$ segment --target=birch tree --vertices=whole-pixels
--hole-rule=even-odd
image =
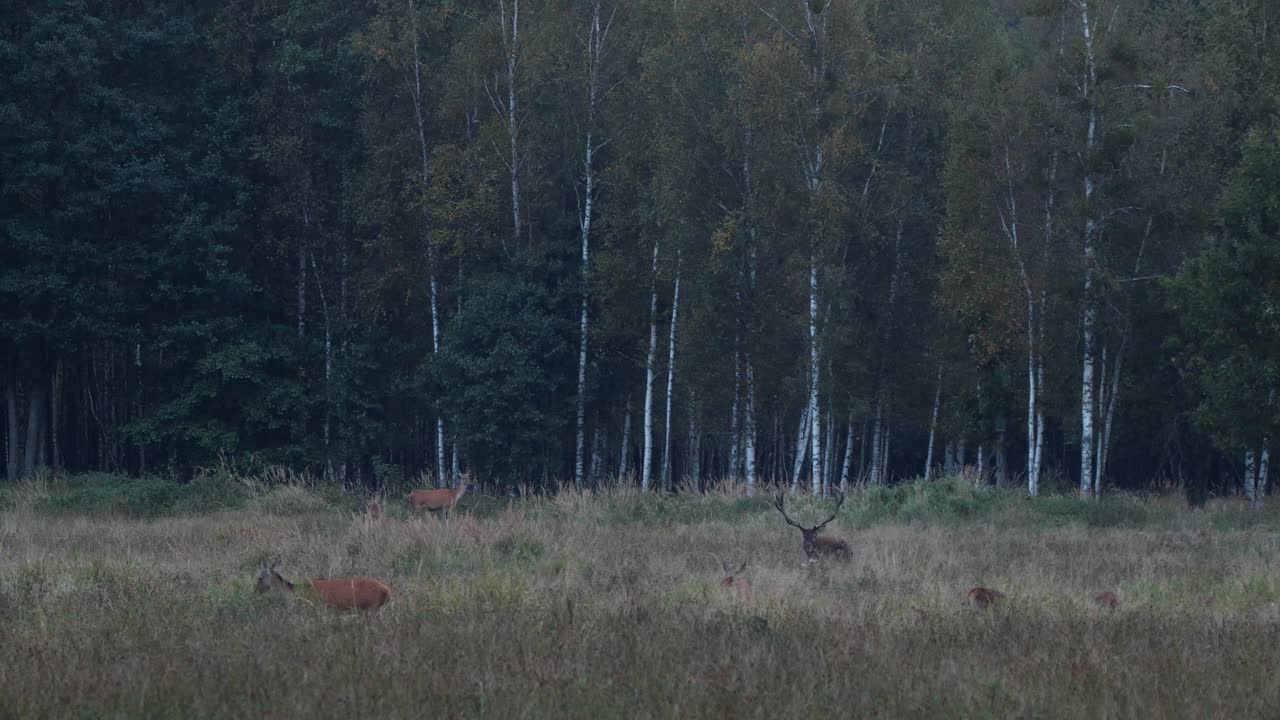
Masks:
[[[593,206],[596,192],[595,161],[598,139],[595,133],[598,105],[602,101],[606,89],[603,85],[602,70],[605,44],[613,18],[612,13],[601,23],[601,3],[597,0],[591,4],[591,13],[585,40],[586,50],[586,110],[584,148],[582,208],[580,217],[582,294],[580,311],[576,422],[575,466],[574,475],[575,487],[582,486],[584,442],[584,422],[588,341],[590,236]],[[513,199],[517,195],[513,189]]]

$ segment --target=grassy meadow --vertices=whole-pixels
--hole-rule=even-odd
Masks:
[[[972,490],[963,479],[854,492],[826,532],[849,540],[852,562],[805,568],[800,533],[785,524],[766,495],[644,496],[625,488],[544,499],[504,499],[468,494],[450,520],[408,517],[397,497],[379,521],[352,515],[353,500],[295,483],[247,485],[230,497],[120,498],[120,489],[73,479],[12,486],[0,498],[0,718],[376,717],[621,718],[696,717],[1152,717],[1280,717],[1280,513],[1221,499],[1193,512],[1180,497],[1028,500],[1015,490]],[[340,614],[285,593],[255,594],[254,581],[264,559],[280,554],[287,578],[370,574],[392,586],[392,601],[376,614]],[[720,559],[749,562],[752,602],[720,586]],[[974,584],[1003,590],[1008,600],[983,613],[963,607],[960,596]],[[817,523],[831,504],[793,497],[788,512]],[[1101,589],[1118,593],[1121,607],[1105,611],[1089,601]]]

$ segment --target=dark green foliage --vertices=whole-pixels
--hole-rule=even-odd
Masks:
[[[249,496],[247,488],[242,484],[212,476],[205,476],[184,484],[176,483],[163,477],[151,476],[133,478],[103,474],[70,476],[65,483],[52,486],[48,495],[37,502],[35,508],[40,511],[57,514],[121,515],[135,517],[200,514],[242,506]]]
[[[482,477],[506,481],[534,479],[536,471],[546,472],[560,467],[561,443],[570,420],[571,376],[571,326],[555,308],[545,287],[500,276],[486,276],[469,282],[466,291],[467,302],[454,318],[444,339],[443,351],[433,366],[441,401],[451,425],[464,439],[466,455]]]
[[[1174,306],[1182,320],[1183,333],[1173,340],[1181,365],[1196,391],[1195,419],[1220,447],[1233,453],[1263,445],[1269,437],[1280,437],[1275,389],[1280,379],[1280,286],[1275,278],[1280,277],[1280,129],[1258,128],[1247,139],[1241,164],[1223,193],[1221,205],[1221,234],[1210,242],[1201,254],[1189,260],[1167,286]]]

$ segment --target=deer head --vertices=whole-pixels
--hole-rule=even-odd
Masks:
[[[809,560],[815,560],[822,555],[834,555],[842,559],[848,559],[850,555],[850,549],[845,541],[835,538],[818,537],[818,533],[836,517],[845,499],[844,494],[838,494],[838,501],[830,517],[813,527],[806,527],[796,522],[788,516],[785,510],[785,497],[783,493],[777,493],[775,500],[775,507],[781,513],[788,524],[800,530],[803,537],[803,548]]]
[[[256,585],[256,591],[260,593],[265,592],[273,588],[279,588],[285,590],[292,591],[294,588],[293,584],[284,579],[277,570],[281,562],[281,557],[277,556],[270,564],[264,563]]]

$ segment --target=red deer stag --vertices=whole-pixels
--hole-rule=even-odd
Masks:
[[[1006,597],[1004,593],[984,587],[979,586],[972,588],[965,593],[965,604],[977,610],[984,610]]]
[[[412,511],[426,510],[431,511],[440,510],[444,519],[447,519],[449,511],[451,511],[465,492],[470,479],[469,473],[461,473],[456,488],[428,489],[417,489],[410,492],[407,499]]]
[[[846,562],[851,559],[851,551],[849,545],[843,540],[838,538],[818,536],[819,531],[836,517],[845,499],[842,493],[838,495],[838,501],[832,515],[821,523],[811,528],[807,528],[792,520],[785,511],[785,498],[782,493],[778,493],[775,500],[775,507],[781,513],[788,524],[800,530],[803,537],[803,548],[810,562],[829,556]]]
[[[304,593],[318,598],[330,607],[340,610],[370,610],[379,608],[390,599],[390,587],[378,580],[367,577],[351,577],[347,578],[318,578],[300,583]],[[256,585],[257,592],[262,593],[274,588],[282,591],[295,592],[295,584],[286,580],[279,574],[280,560],[278,556],[270,565],[264,564]]]

